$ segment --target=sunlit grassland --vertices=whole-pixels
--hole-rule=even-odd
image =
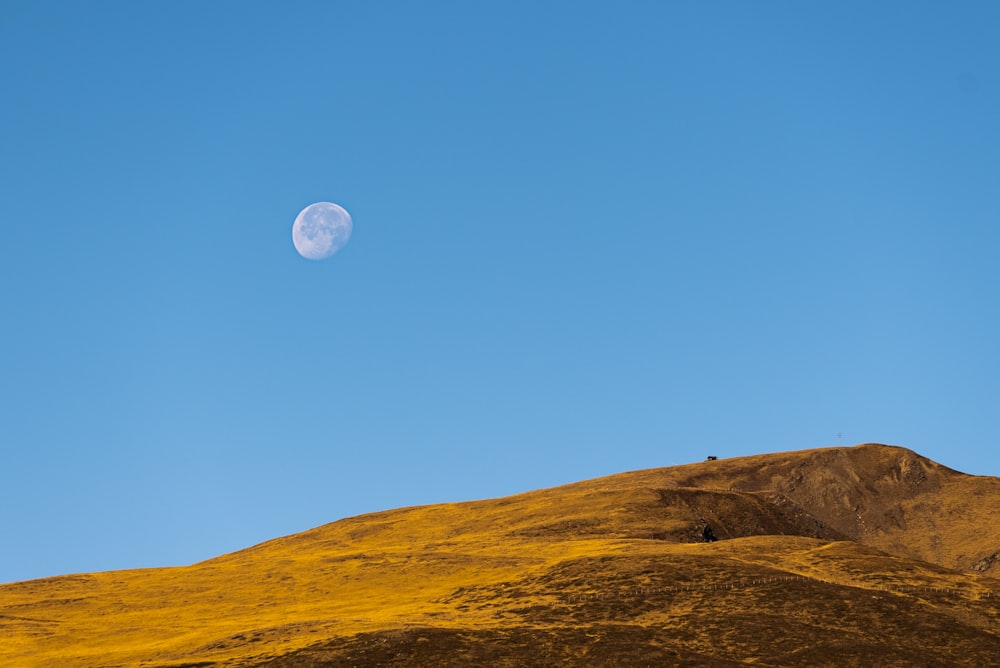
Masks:
[[[707,654],[718,659],[816,663],[820,648],[850,641],[855,652],[906,652],[916,628],[939,647],[939,658],[1000,649],[997,579],[952,566],[982,553],[967,534],[953,546],[946,539],[967,530],[955,519],[935,534],[909,536],[907,525],[926,533],[930,519],[913,513],[912,508],[977,521],[986,512],[974,505],[999,500],[993,482],[925,466],[919,471],[893,448],[852,449],[853,467],[837,453],[787,454],[630,473],[501,499],[399,509],[350,518],[190,566],[75,575],[0,586],[0,666],[254,665],[303,652],[357,652],[398,631],[397,642],[449,647],[472,658],[477,642],[524,652],[520,663],[594,660],[597,651],[646,647],[651,661]],[[704,523],[711,523],[724,541],[698,543]],[[1000,547],[999,534],[992,530],[979,540]],[[818,469],[809,468],[809,457],[831,460]],[[893,540],[903,546],[895,553],[882,547]]]

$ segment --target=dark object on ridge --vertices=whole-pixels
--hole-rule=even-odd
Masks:
[[[707,461],[714,461],[718,459],[717,456],[710,455],[707,457]]]
[[[714,534],[710,526],[706,525],[702,531],[702,535],[705,542],[713,542],[717,540],[717,538]]]

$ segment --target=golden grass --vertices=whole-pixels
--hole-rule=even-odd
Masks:
[[[997,479],[962,476],[898,448],[869,446],[756,457],[624,474],[496,500],[409,508],[351,518],[191,566],[86,574],[0,586],[0,666],[151,666],[350,665],[348,655],[361,665],[376,665],[382,646],[425,665],[487,655],[498,665],[535,665],[544,655],[557,662],[585,664],[604,652],[633,652],[635,657],[716,661],[817,662],[801,645],[770,633],[762,622],[791,625],[791,635],[809,633],[818,646],[850,638],[853,647],[875,652],[870,626],[895,634],[902,652],[907,647],[906,629],[924,626],[925,638],[964,651],[998,651],[998,581],[966,569],[1000,543],[1000,533],[969,530],[1000,502]],[[726,541],[694,543],[704,517]],[[500,647],[515,654],[475,654]]]

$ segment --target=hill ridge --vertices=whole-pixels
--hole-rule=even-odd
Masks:
[[[347,518],[185,567],[85,574],[0,585],[0,664],[20,666],[234,666],[463,665],[738,665],[750,660],[763,665],[985,665],[1000,653],[1000,581],[992,576],[1000,546],[1000,531],[985,519],[1000,503],[1000,479],[960,473],[898,446],[866,445],[756,455],[629,472],[493,499],[401,508]],[[704,542],[704,526],[710,526],[719,541]]]

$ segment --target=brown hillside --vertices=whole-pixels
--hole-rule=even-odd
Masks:
[[[690,523],[703,516],[719,537],[780,534],[849,539],[897,555],[928,561],[950,568],[987,571],[993,568],[1000,550],[1000,528],[996,521],[1000,498],[1000,478],[968,475],[949,469],[904,448],[875,444],[867,444],[849,448],[830,448],[737,458],[627,474],[606,479],[631,486],[646,485],[658,488],[677,520]],[[682,541],[686,535],[674,532],[672,537]]]
[[[192,566],[59,577],[0,586],[0,666],[372,666],[453,665],[540,666],[563,665],[835,665],[839,666],[992,665],[1000,654],[1000,584],[990,557],[1000,551],[1000,531],[990,523],[992,509],[1000,506],[1000,479],[962,475],[899,447],[868,445],[765,455],[629,473],[501,499],[403,509],[350,518]],[[699,543],[706,522],[721,540]]]

